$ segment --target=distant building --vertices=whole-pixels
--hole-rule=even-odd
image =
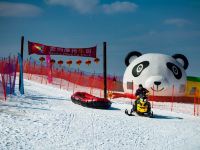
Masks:
[[[188,76],[187,79],[186,92],[186,96],[193,97],[193,96],[198,97],[200,97],[200,77],[196,77]]]

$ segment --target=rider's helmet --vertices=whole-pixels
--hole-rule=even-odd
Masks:
[[[139,89],[142,89],[143,88],[142,84],[139,84]]]

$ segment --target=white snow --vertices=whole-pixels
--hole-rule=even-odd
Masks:
[[[124,110],[127,108],[131,108],[131,105],[123,102],[114,102],[110,110],[102,110],[86,108],[72,103],[70,99],[71,93],[49,85],[44,85],[27,80],[25,80],[25,95],[22,96],[17,92],[16,96],[11,96],[7,102],[0,101],[0,150],[16,150],[20,149],[35,150],[95,150],[120,150],[124,149],[139,150],[163,150],[200,150],[200,118],[189,115],[154,109],[155,118],[135,117],[129,117],[124,114]],[[19,89],[17,85],[16,90]]]

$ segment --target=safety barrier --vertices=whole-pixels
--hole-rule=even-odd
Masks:
[[[5,100],[6,100],[7,96],[7,95],[12,94],[14,94],[15,86],[16,73],[18,64],[18,60],[17,57],[13,56],[15,57],[2,58],[0,61],[0,99]]]
[[[36,62],[24,61],[24,71],[26,79],[33,80],[43,84],[49,84],[49,76],[51,76],[51,85],[56,86],[61,89],[63,89],[74,92],[79,91],[84,91],[99,97],[103,97],[103,74],[95,74],[84,72],[79,70],[75,70],[58,66],[59,67],[51,66],[51,67],[41,64],[36,64]],[[168,90],[171,95],[169,96],[156,96],[156,93],[149,89],[151,92],[149,98],[153,108],[155,108],[191,114],[198,116],[200,115],[200,98],[198,90],[192,96],[174,96],[174,92],[180,89],[175,89],[173,85]],[[131,103],[135,98],[134,94],[134,89],[139,88],[132,82],[132,93],[123,93],[123,84],[120,77],[114,76],[109,75],[107,79],[108,89],[108,98],[113,99],[113,101],[118,101],[117,97],[118,98],[128,98]]]

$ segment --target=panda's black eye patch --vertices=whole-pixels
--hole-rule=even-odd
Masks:
[[[182,75],[181,69],[177,66],[174,64],[170,62],[169,62],[165,65],[167,65],[168,69],[170,69],[174,75],[176,79],[181,79]]]
[[[132,71],[132,73],[134,77],[138,77],[144,69],[148,67],[149,65],[149,61],[145,61],[141,62],[139,64],[135,65]]]

